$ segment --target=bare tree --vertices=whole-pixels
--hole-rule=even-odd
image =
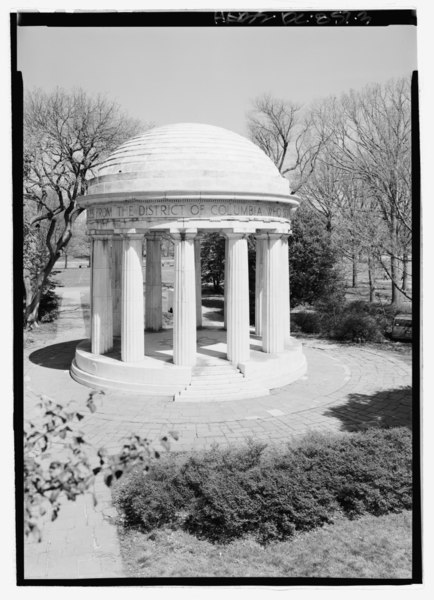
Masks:
[[[329,130],[329,145],[334,162],[347,176],[360,181],[363,185],[365,198],[369,198],[372,215],[381,214],[387,235],[376,236],[375,255],[390,280],[392,288],[392,303],[397,304],[403,295],[411,299],[405,276],[407,264],[410,260],[410,254],[412,234],[411,211],[411,105],[409,80],[403,79],[391,81],[384,85],[377,84],[365,87],[361,92],[352,91],[342,97],[338,109],[328,124]]]
[[[77,198],[86,192],[89,179],[106,156],[120,144],[139,132],[144,127],[139,122],[124,115],[117,104],[101,96],[91,97],[80,89],[69,93],[57,88],[52,94],[36,90],[26,94],[24,110],[24,180],[25,234],[30,236],[25,251],[35,247],[35,237],[44,239],[44,251],[38,256],[39,262],[37,269],[31,259],[24,262],[24,278],[26,301],[25,319],[28,326],[37,322],[38,310],[42,292],[55,263],[70,241],[75,220],[82,211],[77,202]]]
[[[296,193],[313,172],[318,155],[325,141],[324,131],[315,130],[311,115],[303,116],[302,106],[290,101],[276,99],[269,95],[264,95],[254,100],[254,108],[248,115],[248,128],[251,139],[270,157],[283,176],[293,174],[292,193]]]

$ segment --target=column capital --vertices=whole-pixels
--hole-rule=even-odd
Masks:
[[[259,240],[268,240],[273,241],[281,239],[285,234],[281,232],[271,231],[270,232],[266,231],[262,231],[259,233],[255,234],[256,239]]]
[[[195,239],[197,234],[197,229],[193,229],[175,230],[171,229],[170,234],[172,238],[175,242],[184,241],[191,241]]]
[[[266,240],[268,239],[268,235],[266,232],[262,232],[256,232],[255,235],[255,239],[258,240]]]
[[[111,240],[113,237],[113,233],[99,233],[95,234],[90,234],[91,239],[95,240],[96,241]]]
[[[144,237],[144,235],[143,234],[135,233],[130,233],[124,232],[126,233],[123,233],[119,236],[124,240],[139,240],[143,241]]]
[[[144,236],[146,240],[157,241],[161,240],[163,236],[163,233],[158,231],[147,231]]]
[[[246,238],[250,234],[246,232],[238,232],[234,231],[232,232],[224,232],[224,236],[228,239],[233,239],[238,240]]]

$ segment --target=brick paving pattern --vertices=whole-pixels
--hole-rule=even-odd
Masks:
[[[172,444],[174,450],[204,449],[217,442],[221,446],[243,443],[250,438],[276,444],[286,442],[312,431],[353,431],[376,425],[411,426],[411,366],[391,352],[350,345],[340,345],[312,339],[303,342],[308,364],[308,374],[287,387],[273,390],[269,396],[229,402],[173,403],[172,398],[150,397],[109,392],[96,401],[97,411],[92,414],[84,407],[89,391],[69,378],[69,368],[76,343],[88,335],[88,312],[81,287],[63,290],[62,310],[56,336],[48,346],[25,351],[25,417],[30,418],[38,394],[42,393],[63,403],[74,401],[87,414],[81,423],[87,441],[97,447],[104,445],[110,452],[118,449],[124,436],[134,433],[155,440],[173,429],[179,433],[179,441]],[[57,520],[45,527],[42,543],[26,543],[25,560],[25,578],[79,578],[122,577],[122,565],[110,501],[110,493],[101,480],[97,482],[98,504],[95,509],[89,495],[74,503],[67,501]]]

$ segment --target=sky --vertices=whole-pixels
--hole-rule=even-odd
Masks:
[[[275,97],[307,104],[314,100],[392,78],[408,75],[416,68],[416,29],[413,25],[363,28],[201,28],[74,28],[18,27],[18,69],[22,71],[25,89],[36,87],[49,91],[58,86],[68,89],[79,87],[92,94],[101,93],[118,102],[130,116],[159,125],[177,122],[200,122],[221,126],[246,135],[246,115],[254,98],[268,92]]]

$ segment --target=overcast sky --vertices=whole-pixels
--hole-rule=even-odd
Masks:
[[[246,113],[253,98],[267,91],[277,97],[308,103],[314,99],[360,87],[371,82],[383,82],[390,78],[409,74],[416,66],[416,26],[392,26],[364,28],[195,28],[69,28],[18,27],[18,67],[23,73],[25,88],[40,87],[48,91],[57,85],[65,88],[80,87],[91,93],[103,93],[116,100],[132,116],[161,125],[176,122],[202,122],[221,126],[245,134]]]

